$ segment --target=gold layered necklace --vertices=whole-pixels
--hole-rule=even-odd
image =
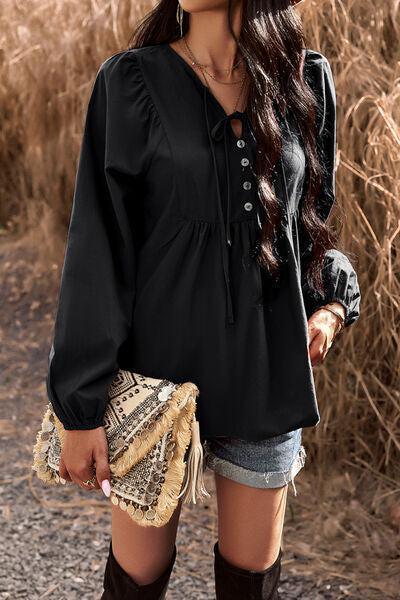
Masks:
[[[192,65],[200,69],[204,72],[210,77],[219,83],[226,85],[234,85],[241,84],[242,80],[231,82],[221,81],[217,79],[214,75],[208,72],[206,65],[202,65],[202,64],[198,62],[188,44],[185,36],[182,38],[185,45],[186,52],[191,60]],[[239,59],[231,68],[223,70],[222,71],[229,75],[234,70],[241,64],[242,60],[243,59]]]
[[[206,76],[207,75],[211,78],[218,83],[225,85],[241,85],[240,90],[233,109],[233,113],[235,111],[243,92],[244,86],[246,79],[246,73],[240,80],[232,82],[221,81],[208,71],[207,67],[198,62],[187,42],[185,35],[182,39],[185,46],[184,52],[188,55],[192,65],[200,70],[202,74],[205,81],[206,86],[209,87],[209,85]],[[222,71],[228,74],[232,74],[232,71],[238,67],[241,63],[243,59],[239,59],[231,68],[223,70]]]

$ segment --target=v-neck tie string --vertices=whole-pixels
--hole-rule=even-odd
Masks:
[[[243,113],[235,110],[234,112],[221,118],[214,126],[211,131],[212,140],[219,141],[223,138],[224,142],[224,148],[226,172],[227,198],[226,228],[226,240],[229,247],[232,244],[230,232],[230,217],[231,197],[229,161],[227,141],[228,137],[226,128],[231,127],[230,122],[233,119],[237,119],[241,120],[244,128],[243,117]]]
[[[230,282],[230,258],[229,249],[232,244],[230,228],[231,190],[228,145],[228,137],[227,128],[230,124],[231,119],[241,119],[244,128],[244,117],[243,113],[236,111],[223,117],[210,129],[207,105],[207,98],[208,88],[204,87],[203,97],[204,103],[204,109],[210,146],[213,162],[213,166],[217,187],[218,214],[220,225],[221,255],[225,283],[227,307],[227,317],[230,324],[234,323],[233,306]],[[214,142],[218,142],[224,139],[224,149],[226,174],[227,196],[226,219],[224,220],[223,208],[220,182],[217,161],[215,151]]]

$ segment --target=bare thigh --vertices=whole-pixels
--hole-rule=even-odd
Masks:
[[[130,518],[128,514],[117,506],[112,505],[112,544],[113,552],[117,561],[121,566],[134,580],[138,585],[145,585],[155,580],[166,568],[172,556],[176,539],[182,503],[180,501],[177,507],[168,523],[162,527],[145,527],[138,525]]]
[[[277,558],[281,543],[287,496],[288,485],[277,488],[262,489],[248,486],[215,473],[218,510],[218,530],[219,548],[222,555],[233,564],[242,568],[254,570],[262,570],[268,568]]]

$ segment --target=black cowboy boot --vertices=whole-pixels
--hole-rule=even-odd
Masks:
[[[280,600],[280,596],[278,592],[278,587],[281,567],[282,549],[280,548],[278,556],[275,562],[266,569],[262,571],[248,570],[234,566],[230,563],[220,554],[219,550],[218,541],[214,546],[214,565],[216,596],[217,600]]]
[[[176,545],[175,545],[172,557],[164,572],[154,581],[149,584],[143,585],[138,585],[125,571],[117,561],[113,553],[112,547],[112,543],[110,540],[109,549],[109,553],[104,574],[103,582],[104,592],[99,600],[165,600],[170,577],[176,558]]]

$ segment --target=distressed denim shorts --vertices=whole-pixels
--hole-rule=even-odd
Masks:
[[[249,441],[231,437],[212,437],[204,440],[204,449],[205,467],[211,469],[216,473],[243,484],[258,488],[278,488],[292,483],[294,495],[298,494],[293,480],[296,475],[305,464],[306,451],[302,443],[302,428],[260,441]]]

